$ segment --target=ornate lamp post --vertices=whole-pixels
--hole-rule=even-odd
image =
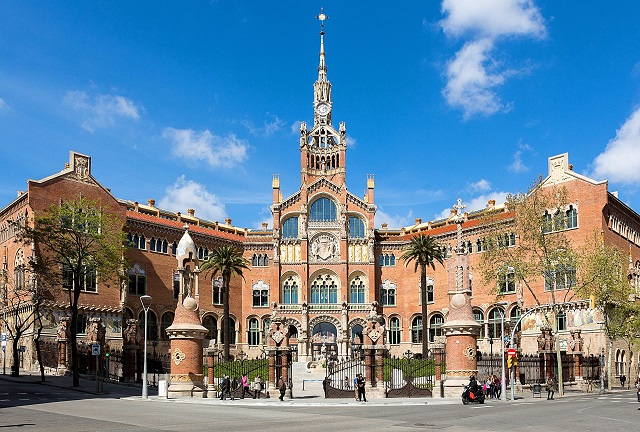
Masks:
[[[148,325],[148,321],[147,319],[148,315],[148,311],[152,301],[152,297],[148,295],[144,295],[140,297],[140,300],[144,310],[145,322],[144,347],[143,372],[143,377],[142,398],[146,399],[148,398],[147,377],[147,343]]]

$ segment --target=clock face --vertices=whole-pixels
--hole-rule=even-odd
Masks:
[[[317,107],[317,112],[321,115],[326,115],[329,111],[329,106],[323,103],[324,104],[319,104]]]

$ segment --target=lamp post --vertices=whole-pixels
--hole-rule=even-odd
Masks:
[[[605,392],[604,387],[604,364],[605,366],[602,340],[603,326],[604,322],[597,322],[600,326],[599,339],[600,343],[599,356],[599,366],[600,372],[599,376],[600,380],[600,389],[599,393],[602,394]]]
[[[504,330],[505,312],[500,308],[498,308],[501,314],[501,333],[500,337],[501,357],[501,394],[504,398],[506,402],[506,377],[505,373],[504,352]],[[506,302],[500,302],[495,305],[500,306],[506,306],[509,304]],[[513,388],[513,382],[512,384],[512,390]],[[513,394],[512,399],[513,401]]]
[[[152,301],[152,297],[148,295],[144,295],[140,297],[141,304],[144,310],[145,321],[144,344],[143,375],[142,398],[147,399],[148,398],[147,377],[147,345],[148,323],[147,319],[148,311]]]

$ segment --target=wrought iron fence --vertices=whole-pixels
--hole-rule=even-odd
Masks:
[[[384,359],[384,366],[383,375],[387,393],[387,397],[429,397],[433,395],[434,386],[438,372],[444,372],[445,365],[443,356],[431,356],[425,359],[408,356],[402,357],[389,357]]]
[[[235,396],[240,396],[242,391],[241,380],[242,376],[246,374],[248,379],[251,383],[255,382],[255,378],[259,375],[262,382],[266,384],[269,376],[269,360],[265,352],[254,358],[250,358],[242,353],[237,355],[235,359],[225,361],[222,352],[213,354],[213,371],[214,375],[213,380],[216,395],[220,397],[221,385],[225,375],[229,376],[231,380],[231,390]],[[206,375],[208,379],[208,356],[205,356],[203,360],[205,377]],[[289,377],[291,377],[291,364],[289,364]],[[251,391],[256,391],[256,388]]]
[[[366,377],[366,369],[365,362],[357,356],[350,356],[329,360],[327,361],[326,374],[323,386],[326,398],[350,398],[355,396],[354,380],[359,373]]]

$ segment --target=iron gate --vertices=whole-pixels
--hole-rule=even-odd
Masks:
[[[426,359],[416,358],[410,355],[403,357],[389,357],[384,359],[384,378],[386,389],[387,397],[391,398],[396,397],[432,397],[434,385],[437,376],[440,372],[444,372],[444,360],[443,355],[432,357]]]
[[[355,397],[354,379],[359,373],[366,377],[366,365],[359,357],[346,357],[345,358],[336,360],[330,360],[327,362],[326,375],[323,385],[324,392],[326,398],[351,398]],[[375,374],[372,374],[373,379],[375,382]]]

